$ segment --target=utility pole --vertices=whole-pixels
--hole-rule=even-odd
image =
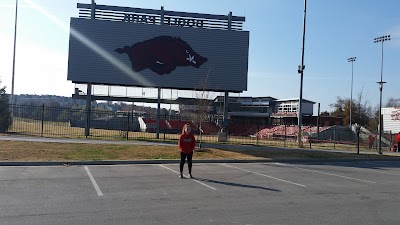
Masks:
[[[15,103],[14,100],[14,89],[15,71],[15,65],[16,47],[16,43],[17,27],[18,9],[18,0],[16,0],[15,15],[14,33],[14,39],[13,56],[12,74],[11,95],[11,104],[13,105]]]
[[[303,73],[305,68],[304,61],[304,55],[305,41],[306,21],[306,8],[307,2],[308,1],[304,0],[304,10],[303,25],[303,29],[302,48],[302,54],[301,65],[298,66],[298,72],[300,75],[300,94],[299,98],[298,115],[298,146],[301,147],[303,146],[302,139],[301,131],[302,123],[302,110],[303,90]]]

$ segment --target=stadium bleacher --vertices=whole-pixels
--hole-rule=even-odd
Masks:
[[[296,125],[286,126],[282,125],[278,125],[278,126],[271,127],[269,128],[265,128],[253,134],[255,137],[264,138],[270,138],[280,136],[294,137],[297,136],[298,132],[298,126]],[[302,126],[302,132],[308,133],[317,133],[317,126],[311,126],[313,127],[307,126]],[[319,127],[319,132],[322,132],[332,127],[329,126],[325,126],[327,127]]]
[[[251,133],[255,128],[257,131],[258,125],[252,124],[247,124],[233,123],[235,124],[230,124],[229,129],[229,133],[230,135],[241,136],[248,136],[250,135],[255,133]]]

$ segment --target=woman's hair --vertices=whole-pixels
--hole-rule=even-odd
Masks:
[[[190,128],[190,124],[188,123],[184,124],[184,125],[182,129],[182,134],[185,133],[185,127],[186,129],[189,125]]]

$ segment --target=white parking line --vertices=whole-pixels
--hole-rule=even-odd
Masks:
[[[315,170],[307,169],[295,166],[280,163],[276,163],[274,164],[283,166],[287,167],[290,167],[306,171],[327,175],[339,177],[347,179],[355,180],[363,182],[371,183],[375,183],[377,182],[371,181],[360,179],[345,176],[329,173],[323,172]]]
[[[302,184],[296,183],[289,181],[278,178],[271,176],[263,174],[248,170],[233,166],[225,164],[222,165],[229,167],[230,167],[244,171],[258,175],[266,177],[277,180],[288,183],[303,187],[307,187],[307,186]]]
[[[353,169],[360,170],[370,172],[378,173],[383,174],[392,175],[399,176],[400,174],[396,174],[382,171],[381,170],[377,170],[372,168],[358,167],[350,166],[352,167],[348,167]],[[332,164],[324,163],[326,165],[330,165]],[[370,163],[367,162],[362,162],[368,164]]]
[[[204,183],[199,181],[195,179],[189,179],[200,184],[213,190],[217,190],[217,189]],[[159,165],[162,167],[173,172],[177,174],[181,174],[180,173],[163,165]],[[187,176],[183,175],[185,178],[189,178]]]
[[[91,173],[88,167],[86,166],[84,166],[85,169],[95,189],[98,195],[99,196],[103,196],[103,194],[100,189],[94,178]]]

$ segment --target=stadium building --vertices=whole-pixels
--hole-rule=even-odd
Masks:
[[[265,125],[288,123],[286,124],[297,124],[297,113],[299,100],[294,98],[292,99],[282,99],[280,100],[270,96],[264,97],[228,97],[228,113],[230,120],[234,120],[238,122],[247,123],[259,123]],[[224,96],[218,96],[213,100],[204,100],[185,98],[178,98],[180,114],[182,115],[189,116],[195,114],[198,110],[201,101],[207,101],[207,113],[214,114],[217,119],[223,115],[225,105],[224,102]],[[313,107],[315,102],[303,99],[303,117],[311,117],[313,114]]]

